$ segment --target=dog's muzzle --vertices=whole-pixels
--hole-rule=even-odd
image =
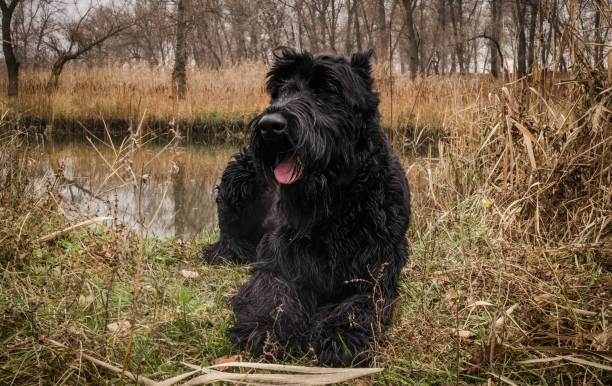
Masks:
[[[292,146],[288,138],[288,122],[281,112],[271,112],[263,114],[256,125],[255,129],[266,144],[270,151],[274,152],[276,159],[273,165],[271,165],[274,177],[281,184],[291,184],[297,181],[301,178],[303,170],[303,166],[299,157],[292,150]]]
[[[281,113],[276,112],[263,115],[259,120],[256,126],[256,128],[260,133],[264,140],[272,140],[277,138],[285,134],[286,132],[288,122],[285,118]]]

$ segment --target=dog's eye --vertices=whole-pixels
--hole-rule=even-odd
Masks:
[[[293,94],[299,92],[299,87],[294,83],[288,83],[290,84],[286,84],[283,88],[283,93],[286,94]]]
[[[326,90],[324,90],[325,86],[325,82],[321,79],[316,77],[309,82],[309,87],[312,91],[317,92],[321,92]]]

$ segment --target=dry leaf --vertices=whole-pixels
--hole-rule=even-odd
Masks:
[[[500,328],[505,324],[506,318],[510,316],[514,310],[518,307],[518,303],[517,303],[513,305],[510,308],[504,312],[501,317],[496,320],[495,324],[495,328]]]
[[[223,356],[215,360],[214,364],[216,365],[233,362],[240,362],[242,359],[240,355],[234,355],[232,356]],[[216,367],[216,370],[223,371],[227,369],[229,367],[225,366],[220,366],[222,367]]]
[[[548,301],[554,297],[552,294],[546,293],[544,294],[538,295],[534,297],[534,300],[538,303]]]
[[[68,333],[73,335],[84,336],[84,332],[82,328],[80,327],[74,326],[72,325],[68,327],[67,331]]]
[[[449,282],[449,279],[447,275],[443,274],[437,274],[439,275],[434,275],[432,279],[433,284],[437,287],[440,288],[445,284]]]
[[[597,350],[606,350],[609,341],[612,340],[612,327],[608,327],[602,332],[593,336],[592,339],[592,343],[591,347],[592,347]]]
[[[455,300],[457,297],[457,292],[452,289],[450,289],[446,294],[444,299],[444,303],[447,310],[452,313],[456,308]]]
[[[120,321],[113,323],[107,325],[107,329],[110,331],[115,332],[124,332],[130,329],[131,327],[131,323],[127,320],[122,320],[124,321]]]
[[[468,307],[481,306],[493,306],[493,304],[489,302],[485,301],[477,301],[468,305]]]
[[[200,277],[199,273],[195,271],[185,270],[180,270],[180,274],[185,278],[190,279],[195,279]]]
[[[471,365],[470,366],[467,370],[467,374],[472,375],[477,374],[480,370],[482,365],[483,359],[484,358],[480,355],[475,355],[467,362]]]
[[[470,337],[475,335],[475,333],[471,332],[471,331],[459,329],[451,328],[450,330],[453,336],[457,336],[463,339],[466,339]]]

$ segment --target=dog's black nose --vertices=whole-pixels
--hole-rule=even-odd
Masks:
[[[269,138],[280,135],[284,133],[287,125],[287,120],[279,113],[265,114],[259,121],[257,125],[263,137]]]

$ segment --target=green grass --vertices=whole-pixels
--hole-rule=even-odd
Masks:
[[[208,366],[224,356],[241,355],[243,360],[257,360],[238,350],[228,341],[227,330],[234,320],[228,301],[249,275],[245,266],[205,264],[199,257],[201,247],[217,238],[216,230],[205,232],[196,240],[186,243],[173,239],[143,241],[141,283],[135,283],[139,239],[135,236],[100,227],[77,231],[45,244],[33,243],[34,239],[66,225],[66,221],[44,203],[15,208],[3,206],[1,210],[0,237],[4,246],[0,268],[0,384],[21,384],[53,383],[84,384],[113,382],[117,375],[97,367],[80,357],[80,351],[120,367],[126,352],[130,329],[109,330],[108,326],[128,319],[134,322],[134,336],[127,369],[135,373],[159,380],[187,371],[181,362]],[[547,365],[517,365],[515,361],[538,357],[530,347],[538,345],[557,347],[557,339],[567,339],[566,344],[587,338],[588,331],[597,331],[602,319],[610,316],[609,309],[599,312],[592,299],[610,294],[611,275],[597,264],[593,255],[583,255],[577,267],[573,258],[560,254],[547,257],[553,269],[524,246],[512,246],[495,237],[486,220],[487,210],[482,204],[458,199],[449,216],[423,216],[409,232],[413,253],[403,273],[394,321],[382,340],[375,344],[373,365],[385,367],[384,374],[364,380],[368,383],[388,382],[394,384],[484,383],[496,373],[522,384],[552,384],[585,377],[591,381],[609,379],[610,374],[602,370],[559,362]],[[509,320],[499,328],[492,327],[503,311],[519,303]],[[286,364],[316,365],[314,356],[283,359]],[[578,314],[576,319],[565,305],[594,311],[595,315]],[[550,323],[557,324],[562,338],[546,337]],[[199,278],[186,279],[179,272],[184,269],[199,272]],[[452,329],[468,331],[472,335],[458,340]],[[540,295],[548,296],[545,304],[534,299]],[[136,286],[140,288],[138,299],[134,302],[133,294]],[[20,238],[11,224],[20,224]],[[70,349],[56,347],[52,341],[60,342]],[[530,338],[526,341],[522,332],[529,332]],[[474,305],[477,300],[491,305]],[[572,281],[585,284],[574,287]]]
[[[45,378],[57,382],[65,376],[72,382],[88,380],[103,383],[112,376],[108,373],[98,374],[89,363],[79,363],[78,349],[82,347],[95,356],[114,363],[121,363],[125,354],[128,330],[109,331],[107,326],[120,321],[135,320],[134,339],[129,369],[139,374],[172,373],[181,372],[180,360],[198,364],[210,364],[218,357],[237,353],[227,339],[226,332],[232,318],[228,303],[229,297],[246,278],[247,268],[228,265],[216,266],[203,265],[198,257],[198,245],[208,241],[207,236],[197,242],[185,244],[176,240],[146,240],[142,260],[141,290],[137,300],[136,313],[132,313],[137,247],[137,241],[108,229],[86,229],[40,246],[31,245],[26,257],[3,259],[0,271],[0,319],[2,348],[0,352],[0,384],[29,384]],[[199,279],[185,279],[180,273],[180,269],[192,269],[200,273]],[[77,350],[70,352],[54,347],[50,340],[58,341]],[[18,213],[3,213],[3,217],[24,220]],[[34,237],[26,223],[24,234],[29,239]],[[49,368],[43,363],[55,360],[56,364]]]
[[[564,123],[540,113],[549,110],[534,93],[524,105],[519,97],[526,90],[516,85],[498,105],[480,102],[457,116],[450,137],[437,142],[396,143],[396,149],[413,153],[403,160],[412,191],[413,224],[407,235],[412,253],[402,273],[393,322],[381,339],[373,343],[373,366],[385,367],[384,373],[364,379],[364,384],[506,384],[612,384],[612,244],[610,214],[610,120],[599,119],[600,108],[577,112],[554,105]],[[35,155],[18,152],[19,135],[0,137],[0,202],[0,384],[105,384],[117,382],[118,375],[91,363],[83,353],[120,367],[128,356],[127,370],[159,381],[189,370],[181,362],[204,366],[235,355],[258,362],[229,343],[227,331],[234,321],[229,300],[249,275],[245,266],[205,264],[199,254],[202,247],[218,238],[218,231],[211,228],[192,241],[142,239],[120,227],[80,229],[43,244],[35,240],[74,223],[62,215],[52,176],[39,192],[32,192],[31,169],[36,167]],[[138,167],[137,152],[130,146],[121,146],[108,161],[109,169],[121,172],[132,186],[140,186],[145,171]],[[283,364],[317,365],[314,357],[310,353],[278,360]],[[563,103],[581,98],[582,89],[569,87],[565,94],[555,93]],[[609,112],[612,100],[607,93],[596,91],[594,103]],[[192,163],[193,169],[218,167],[216,158]],[[174,145],[163,159],[167,165],[183,152]],[[185,279],[180,270],[198,271],[198,278]],[[531,150],[524,129],[539,139]],[[569,136],[557,137],[550,133],[575,127]],[[128,321],[134,329],[112,328]],[[422,95],[437,96],[437,87]],[[130,143],[138,143],[139,131]]]

